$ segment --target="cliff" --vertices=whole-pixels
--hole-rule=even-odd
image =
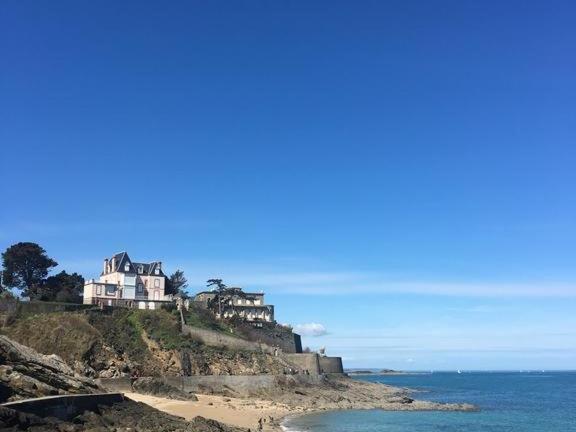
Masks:
[[[180,333],[180,323],[177,314],[163,310],[154,311],[117,309],[109,313],[97,311],[47,313],[15,318],[1,330],[7,336],[44,354],[57,354],[74,372],[90,377],[109,377],[128,376],[135,372],[142,376],[215,374],[220,375],[240,374],[245,375],[282,373],[286,366],[279,358],[267,354],[238,349],[230,349],[206,346]]]

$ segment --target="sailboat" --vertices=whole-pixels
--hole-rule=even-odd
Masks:
[[[457,373],[460,374],[462,373],[461,370],[457,370]]]

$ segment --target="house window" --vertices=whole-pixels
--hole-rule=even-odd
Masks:
[[[161,287],[160,286],[160,281],[159,279],[155,279],[154,282],[154,286],[157,288]]]
[[[139,283],[137,287],[138,292],[141,293],[143,292],[143,287],[142,283]]]
[[[156,268],[155,273],[157,275],[161,274],[160,273],[160,272],[159,268]]]
[[[130,264],[128,263],[126,263],[124,268],[127,273],[130,269]]]
[[[102,286],[98,285],[96,287],[96,295],[101,295],[102,292],[101,287]]]
[[[109,296],[114,296],[116,291],[116,287],[114,286],[107,286],[106,289],[106,295]]]
[[[138,269],[138,273],[141,274],[143,273],[143,266],[139,266]]]

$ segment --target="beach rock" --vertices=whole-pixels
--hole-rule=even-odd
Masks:
[[[145,404],[128,400],[111,406],[101,406],[98,412],[88,411],[68,421],[63,421],[53,418],[43,418],[30,414],[23,413],[4,407],[0,407],[0,430],[5,431],[52,432],[126,432],[130,431],[139,432],[241,432],[245,430],[224,425],[198,416],[189,422],[179,417],[173,416],[157,410]]]
[[[19,399],[62,394],[75,394],[99,392],[99,388],[91,379],[80,376],[59,357],[55,355],[43,355],[30,348],[13,341],[6,336],[0,335],[0,403]]]
[[[199,399],[193,394],[187,393],[175,387],[164,382],[161,378],[146,377],[137,379],[132,385],[134,391],[138,393],[151,395],[176,400],[196,401]]]

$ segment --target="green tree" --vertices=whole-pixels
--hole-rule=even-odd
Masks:
[[[81,300],[85,279],[77,273],[68,274],[65,270],[55,275],[49,277],[44,281],[43,281],[39,290],[39,295],[41,300],[74,303],[79,303]]]
[[[38,298],[38,288],[46,277],[50,269],[58,265],[56,261],[47,256],[46,251],[36,243],[22,242],[11,246],[2,254],[3,266],[3,281],[6,286],[13,288],[17,288],[22,290],[22,295],[34,298]]]
[[[217,292],[218,291],[222,291],[226,289],[227,287],[223,282],[223,280],[221,279],[208,279],[206,285],[208,288],[212,287],[216,287]]]
[[[179,294],[183,296],[187,296],[185,290],[188,286],[187,280],[184,275],[184,272],[180,270],[176,270],[167,280],[167,293],[175,295]]]
[[[222,317],[222,311],[223,293],[226,291],[227,287],[223,282],[222,279],[208,279],[206,285],[209,289],[211,287],[217,291],[217,295],[214,300],[209,306],[216,312],[218,312],[219,316]]]

